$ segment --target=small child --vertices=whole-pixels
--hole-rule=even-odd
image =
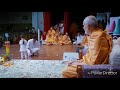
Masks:
[[[21,35],[21,40],[19,42],[21,55],[21,59],[27,59],[28,55],[27,54],[27,50],[26,46],[27,44],[27,40],[23,37],[25,36]]]

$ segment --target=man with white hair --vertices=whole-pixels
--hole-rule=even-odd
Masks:
[[[39,47],[38,43],[37,38],[36,36],[33,36],[33,38],[29,40],[28,41],[27,46],[26,44],[28,55],[28,57],[35,55],[38,55],[39,53]]]
[[[86,65],[84,64],[88,65],[101,64],[108,64],[109,57],[110,51],[111,53],[112,43],[112,37],[111,37],[105,32],[99,28],[98,27],[98,22],[95,16],[89,15],[91,16],[88,16],[84,19],[83,24],[83,28],[85,32],[86,35],[88,35],[87,41],[88,45],[88,50],[86,54],[86,55],[83,56],[81,60],[75,61],[73,61],[69,62],[67,68],[64,69],[62,74],[64,78],[77,78],[77,65]],[[82,42],[81,44],[83,45]]]

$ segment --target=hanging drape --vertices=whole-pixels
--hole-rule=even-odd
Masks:
[[[51,13],[49,12],[44,12],[44,31],[46,32],[50,29],[51,25]]]

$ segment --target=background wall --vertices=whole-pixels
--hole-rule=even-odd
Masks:
[[[112,24],[114,20],[116,24],[119,18],[120,20],[120,16],[117,17],[110,17],[110,27]]]
[[[25,23],[31,23],[32,21],[32,14],[31,16],[32,12],[3,12],[5,13],[0,13],[0,24],[12,24]]]
[[[97,13],[96,17],[98,21],[99,20],[101,20],[102,21],[103,19],[106,24],[106,20],[107,18],[106,13]]]
[[[26,27],[30,28],[31,30],[32,26],[32,12],[0,12],[0,30],[5,32],[8,31],[12,31],[10,30],[15,31],[24,31]]]

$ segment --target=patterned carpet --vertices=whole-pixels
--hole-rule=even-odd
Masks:
[[[8,62],[6,62],[6,66],[4,63],[4,65],[0,65],[0,78],[62,78],[62,70],[66,67],[67,63],[66,65],[67,62],[59,60],[12,60]]]

